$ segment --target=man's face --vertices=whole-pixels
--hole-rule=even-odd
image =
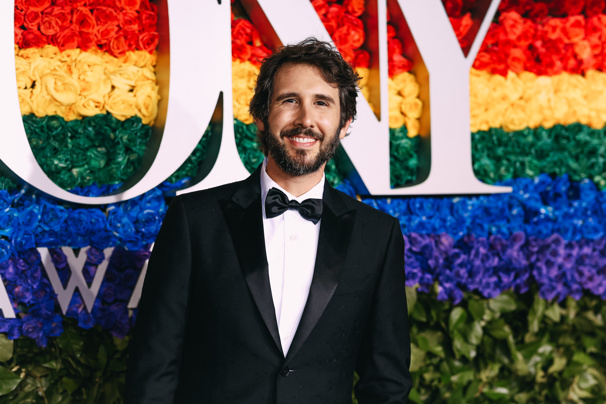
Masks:
[[[346,134],[349,127],[349,120],[343,127],[339,127],[340,115],[339,93],[338,88],[326,82],[318,69],[312,66],[303,64],[288,64],[281,67],[275,77],[267,124],[258,120],[254,120],[263,135],[262,139],[269,160],[273,160],[284,173],[293,176],[299,176],[312,173],[324,168],[326,162],[333,156],[340,141]]]

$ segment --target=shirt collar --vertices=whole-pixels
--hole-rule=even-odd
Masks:
[[[302,195],[296,197],[291,194],[278,185],[277,183],[270,178],[266,171],[267,163],[267,158],[264,158],[263,165],[261,171],[261,186],[263,206],[263,212],[265,208],[264,205],[265,201],[268,191],[272,188],[276,188],[285,193],[290,200],[294,200],[301,202],[304,200],[312,198],[315,199],[322,199],[323,195],[325,179],[325,175],[324,174],[318,184]]]

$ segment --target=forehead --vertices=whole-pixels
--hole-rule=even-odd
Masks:
[[[338,98],[338,89],[337,85],[326,81],[320,69],[313,65],[288,63],[280,67],[274,78],[273,91],[272,99],[283,93],[291,92],[296,93],[314,93],[328,95]]]

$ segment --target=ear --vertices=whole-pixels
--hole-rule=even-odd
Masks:
[[[254,122],[255,123],[257,127],[261,132],[265,130],[265,128],[264,124],[261,120],[257,118],[253,118]]]
[[[343,126],[340,131],[339,134],[339,139],[342,139],[346,136],[350,126],[352,119],[350,118]]]

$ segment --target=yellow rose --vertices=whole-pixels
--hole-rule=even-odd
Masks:
[[[511,102],[518,100],[523,96],[525,87],[524,84],[515,73],[509,71],[507,77],[505,81],[506,85],[506,91],[507,99]]]
[[[143,124],[152,124],[158,113],[158,102],[160,98],[158,94],[158,88],[155,84],[149,83],[146,85],[137,86],[134,92],[136,103],[137,115],[141,117]]]
[[[61,116],[67,121],[76,120],[74,119],[79,119],[82,117],[79,113],[77,107],[77,103],[74,104],[69,106],[62,106]]]
[[[503,129],[510,132],[517,131],[521,130],[527,127],[528,120],[526,114],[526,103],[520,100],[519,100],[512,103],[507,109],[503,118]]]
[[[156,84],[157,80],[155,72],[153,69],[146,67],[144,68],[136,68],[138,69],[138,73],[135,79],[135,86],[137,86],[143,84]]]
[[[106,109],[115,117],[120,120],[124,120],[136,115],[137,113],[137,104],[134,93],[121,90],[115,88],[109,95],[106,101]]]
[[[62,105],[72,105],[77,101],[79,94],[79,85],[77,81],[65,74],[55,73],[51,73],[44,76],[42,82],[44,89],[48,92],[50,96]]]
[[[407,129],[407,136],[411,138],[415,137],[419,134],[420,128],[420,120],[408,117],[406,119],[405,117],[405,122]]]
[[[43,117],[49,115],[61,115],[62,110],[61,105],[54,100],[48,93],[49,92],[43,90],[42,86],[38,86],[33,89],[31,97],[31,109],[34,114],[38,117]]]
[[[26,89],[31,88],[33,84],[33,80],[29,74],[30,70],[30,64],[26,60],[19,56],[16,56],[15,59],[16,79],[17,83],[17,89]]]
[[[79,98],[76,104],[76,110],[80,115],[85,116],[92,116],[105,113],[105,100],[102,94],[93,94],[86,97],[79,97]]]
[[[401,110],[407,117],[411,118],[415,118],[417,119],[421,117],[423,108],[423,104],[421,100],[417,98],[405,98],[401,105]]]
[[[74,62],[82,52],[81,49],[75,48],[77,49],[71,49],[60,52],[56,58],[58,60],[62,63],[67,64],[75,63]]]
[[[107,95],[111,90],[111,82],[109,78],[102,58],[98,55],[88,52],[82,52],[76,61],[75,65],[74,78],[78,80],[80,87],[80,95],[86,97],[94,94]]]
[[[404,98],[398,95],[394,94],[389,94],[388,101],[388,109],[390,113],[394,112],[399,114],[401,110],[401,105]]]
[[[399,91],[405,88],[410,85],[417,83],[416,77],[412,74],[408,72],[404,72],[396,75],[391,78],[394,87]]]
[[[31,100],[32,90],[30,89],[26,89],[18,88],[18,96],[21,114],[26,115],[33,113]]]
[[[393,129],[396,129],[402,127],[405,123],[405,118],[400,112],[396,111],[390,111],[389,116],[389,127]]]
[[[151,63],[150,65],[151,56],[148,52],[144,51],[128,51],[120,60],[123,64],[128,65],[133,65],[139,67],[152,67]]]
[[[40,58],[40,53],[39,49],[35,48],[26,48],[24,49],[20,49],[19,52],[19,56],[28,61],[32,61],[37,59]]]
[[[400,90],[400,94],[405,98],[417,98],[419,95],[420,88],[419,83],[415,81],[412,81],[406,82],[405,86]],[[414,79],[414,76],[413,76],[408,73],[402,73],[409,75]]]
[[[58,47],[50,45],[46,45],[40,49],[39,52],[40,56],[46,58],[55,58],[59,57],[60,53],[61,53]]]
[[[525,106],[528,123],[528,127],[533,129],[541,126],[544,119],[544,115],[543,112],[545,107],[539,102],[535,99],[531,99],[526,102]]]
[[[134,90],[137,77],[139,74],[139,68],[135,66],[125,66],[117,69],[111,72],[109,76],[110,76],[111,84],[117,89],[125,91],[129,91]]]

